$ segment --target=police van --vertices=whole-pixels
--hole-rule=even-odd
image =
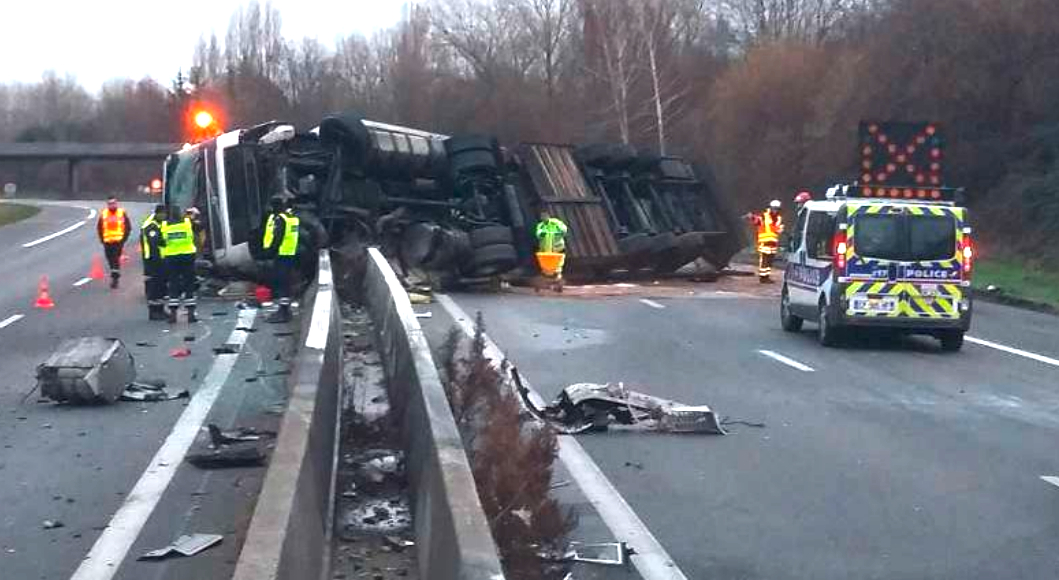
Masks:
[[[836,346],[847,332],[865,328],[882,328],[937,337],[944,351],[958,351],[970,326],[973,311],[970,290],[974,253],[967,209],[955,204],[955,189],[874,188],[853,185],[832,187],[825,200],[805,203],[785,245],[788,253],[780,310],[782,329],[797,333],[805,320],[817,323],[817,338],[823,346]]]

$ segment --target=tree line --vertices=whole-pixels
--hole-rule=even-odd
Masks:
[[[722,192],[741,210],[809,188],[818,192],[837,179],[857,176],[856,131],[860,119],[928,120],[940,123],[947,138],[947,181],[967,188],[971,203],[994,216],[984,228],[1012,245],[1033,244],[1053,231],[1059,212],[1059,167],[1059,25],[1052,0],[431,0],[409,3],[399,24],[366,37],[355,33],[332,42],[284,37],[281,13],[269,3],[253,0],[235,11],[224,34],[203,36],[191,52],[191,66],[165,87],[151,80],[110,82],[97,96],[86,93],[73,79],[48,75],[37,85],[0,87],[0,140],[180,141],[186,104],[201,101],[216,104],[227,127],[285,118],[307,129],[331,111],[356,110],[371,118],[448,133],[472,131],[494,134],[503,142],[536,141],[572,142],[623,141],[644,152],[681,155],[710,165]]]

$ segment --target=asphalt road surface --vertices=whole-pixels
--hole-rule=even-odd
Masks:
[[[1059,474],[1059,318],[978,302],[971,340],[960,353],[944,354],[932,338],[858,338],[842,349],[826,349],[816,344],[811,323],[802,334],[786,334],[779,328],[777,299],[734,292],[716,293],[706,284],[685,292],[623,291],[631,295],[570,298],[551,295],[454,295],[466,318],[482,311],[490,336],[548,401],[569,383],[616,382],[688,404],[708,404],[722,416],[765,426],[730,425],[730,436],[674,435],[612,432],[575,437],[613,487],[614,495],[599,503],[618,506],[624,499],[687,579],[703,579],[1038,579],[1059,577],[1059,488],[1041,478]],[[434,305],[434,318],[423,321],[433,342],[452,324],[451,310]],[[611,529],[615,540],[628,540],[634,549],[644,541]],[[664,571],[644,578],[666,578]]]
[[[256,310],[239,310],[233,301],[204,299],[200,305],[201,323],[191,326],[182,321],[175,327],[147,320],[138,255],[132,242],[126,247],[131,259],[119,290],[109,290],[106,281],[88,280],[93,255],[103,255],[95,231],[94,202],[47,205],[34,217],[0,229],[0,492],[0,578],[69,580],[224,578],[230,575],[265,469],[257,467],[205,472],[183,462],[185,448],[198,449],[206,439],[200,428],[206,424],[274,429],[285,400],[283,375],[293,342],[284,329],[264,324]],[[193,399],[151,403],[122,402],[104,406],[76,407],[40,401],[33,391],[36,369],[65,338],[93,335],[121,338],[135,357],[139,377],[164,379],[172,389],[190,389]],[[142,552],[165,546],[184,533],[224,534],[224,543],[195,557],[155,562],[135,562]],[[41,276],[47,276],[55,307],[48,310],[33,308]],[[151,205],[129,204],[136,230]],[[242,344],[238,354],[215,355],[213,349],[229,343]],[[188,346],[191,356],[174,359],[172,350]],[[46,519],[63,523],[61,528],[44,529]],[[255,329],[259,332],[236,331],[236,327]]]

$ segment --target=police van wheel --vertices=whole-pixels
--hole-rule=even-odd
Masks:
[[[839,335],[840,331],[830,320],[830,316],[825,303],[821,302],[819,309],[818,325],[817,334],[818,341],[822,346],[829,347],[833,347],[838,346],[840,339]]]
[[[956,331],[948,331],[944,332],[938,336],[941,343],[942,352],[956,352],[962,349],[964,341],[964,331],[954,330]]]
[[[800,332],[803,326],[803,319],[791,313],[790,308],[790,301],[788,289],[784,286],[782,293],[780,309],[781,323],[783,330],[789,332]]]

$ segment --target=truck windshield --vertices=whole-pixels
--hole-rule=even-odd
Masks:
[[[856,254],[862,257],[898,261],[925,261],[944,260],[954,258],[956,251],[956,227],[952,216],[926,216],[906,214],[861,215],[856,219],[854,247]]]
[[[167,205],[178,207],[182,210],[193,205],[198,188],[199,176],[201,171],[200,152],[197,148],[171,155],[168,159],[166,165],[164,200]]]

